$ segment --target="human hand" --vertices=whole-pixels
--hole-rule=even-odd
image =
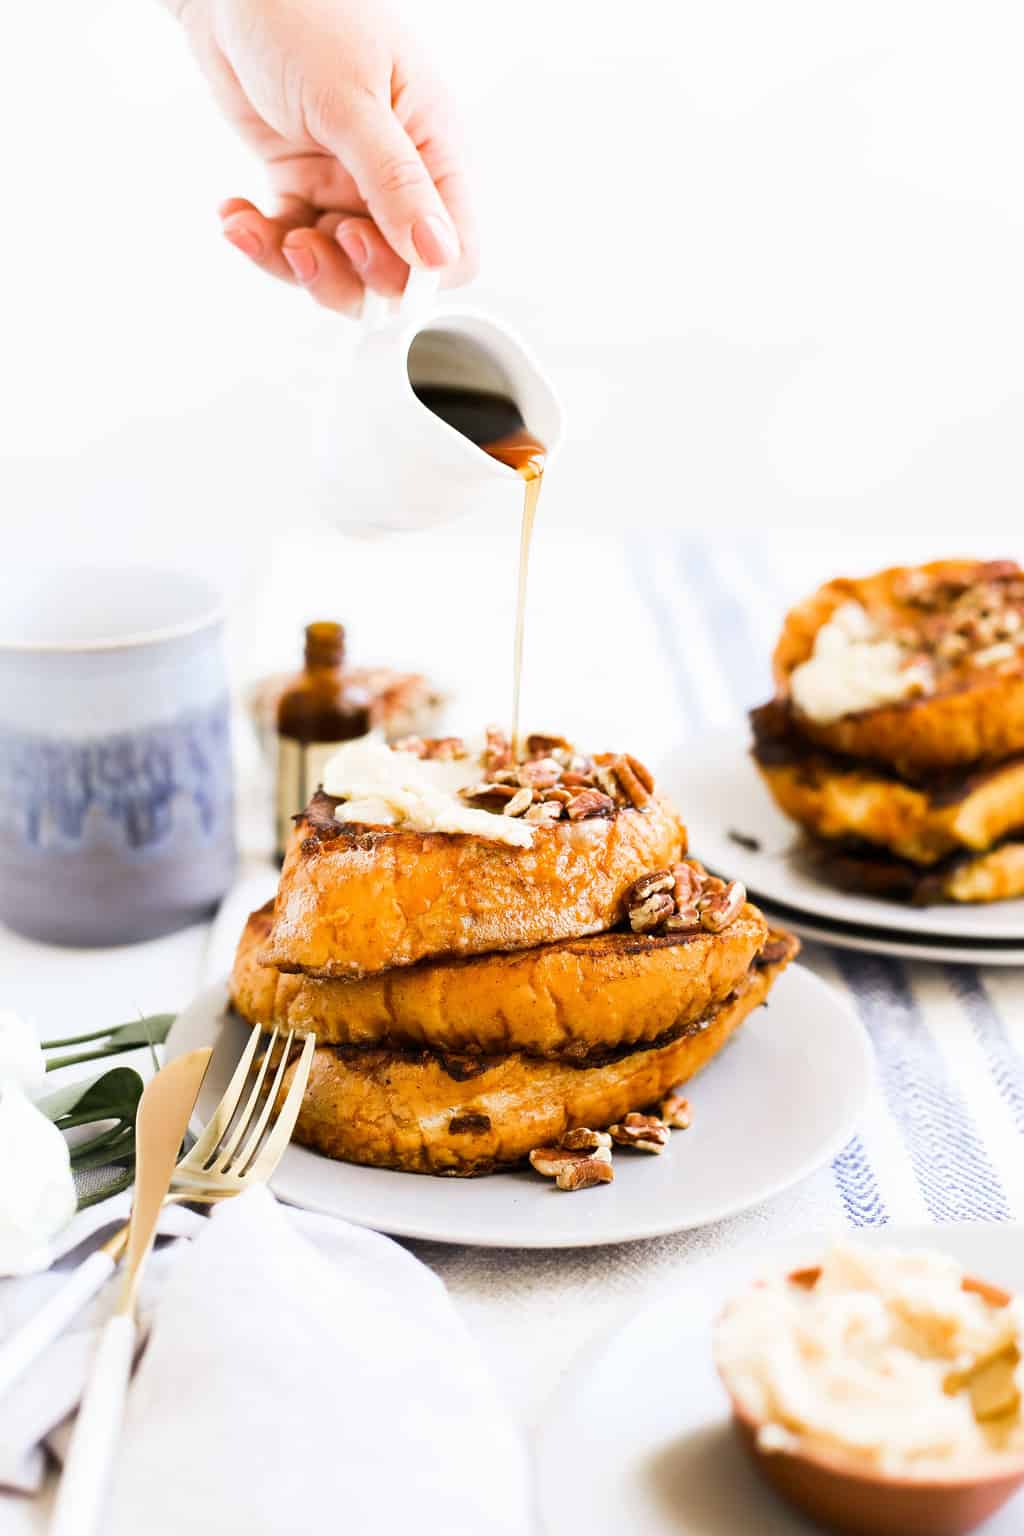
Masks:
[[[269,215],[244,198],[232,198],[219,207],[224,236],[268,274],[303,286],[319,304],[357,314],[366,286],[390,296],[402,292],[411,265],[442,269],[442,281],[449,285],[468,280],[476,269],[476,250],[468,194],[445,95],[390,13],[368,0],[167,0],[181,22],[219,105],[244,139],[265,162],[277,202]]]

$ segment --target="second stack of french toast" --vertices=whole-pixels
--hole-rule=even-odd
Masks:
[[[297,821],[275,901],[248,919],[232,977],[232,1004],[248,1020],[315,1031],[319,1042],[296,1138],[333,1158],[408,1171],[463,1175],[486,1173],[528,1158],[566,1190],[611,1180],[611,1143],[658,1152],[688,1114],[678,1088],[705,1064],[764,997],[798,947],[789,934],[773,934],[740,885],[713,878],[686,855],[686,827],[643,765],[629,754],[583,754],[562,738],[531,736],[517,758],[503,734],[492,729],[479,749],[455,739],[348,744],[327,767],[324,786]]]
[[[895,567],[866,578],[832,580],[788,614],[774,656],[775,698],[752,713],[755,761],[779,807],[804,828],[823,874],[839,886],[917,902],[986,902],[1024,894],[1024,573],[1014,561],[947,560],[917,567]]]

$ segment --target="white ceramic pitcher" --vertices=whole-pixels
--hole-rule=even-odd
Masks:
[[[439,296],[437,273],[413,270],[396,313],[379,296],[368,294],[360,336],[338,394],[326,441],[327,516],[346,532],[373,533],[421,529],[472,514],[516,517],[522,510],[522,479],[515,471],[494,459],[423,405],[413,392],[413,383],[477,389],[505,395],[516,401],[527,428],[545,444],[549,467],[564,432],[562,409],[551,386],[526,346],[501,323]]]

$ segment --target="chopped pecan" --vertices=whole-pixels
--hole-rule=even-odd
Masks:
[[[622,794],[618,778],[612,769],[608,766],[596,765],[593,771],[593,778],[601,789],[613,799],[617,799]]]
[[[567,787],[576,788],[590,788],[594,787],[592,776],[578,770],[564,769],[560,782]]]
[[[605,816],[615,812],[615,803],[612,798],[595,789],[584,789],[572,798],[566,808],[566,812],[570,820],[576,821],[595,816]]]
[[[426,757],[431,760],[440,761],[452,761],[460,759],[467,755],[465,743],[461,737],[443,737],[426,741]]]
[[[521,786],[535,789],[550,788],[559,782],[562,772],[561,765],[552,758],[544,757],[522,763],[518,770],[518,781]]]
[[[604,1162],[591,1158],[572,1166],[565,1167],[556,1176],[555,1183],[558,1190],[572,1192],[614,1181],[614,1170],[610,1161]]]
[[[668,1125],[658,1117],[636,1113],[631,1113],[626,1116],[624,1121],[610,1126],[610,1133],[614,1142],[620,1145],[633,1147],[651,1153],[660,1154],[670,1139],[670,1130]]]
[[[538,791],[536,793],[540,799],[546,802],[556,802],[563,806],[567,806],[574,797],[573,791],[557,785],[555,787]]]
[[[689,1103],[686,1098],[676,1091],[667,1096],[660,1104],[660,1118],[670,1127],[674,1129],[688,1129],[691,1123],[691,1116]]]
[[[502,803],[510,801],[520,792],[516,786],[489,781],[485,781],[465,788],[460,791],[461,798],[468,800],[477,800],[486,799],[495,800]]]
[[[542,802],[536,802],[527,810],[523,819],[528,822],[543,825],[556,822],[561,818],[563,811],[563,805],[557,800],[546,800]]]
[[[509,768],[513,760],[512,744],[504,730],[492,724],[486,728],[483,761],[485,769],[492,774]]]
[[[668,892],[657,891],[641,902],[629,908],[628,914],[631,931],[638,933],[651,932],[665,920],[674,914],[674,900]]]
[[[560,1147],[574,1151],[595,1151],[601,1148],[610,1149],[612,1144],[609,1132],[596,1131],[586,1127],[579,1127],[566,1133],[561,1139]]]
[[[701,898],[698,904],[701,924],[710,932],[715,933],[721,932],[738,917],[746,900],[746,889],[740,881],[731,881],[723,890]]]
[[[610,1142],[608,1146],[600,1146],[594,1150],[574,1150],[561,1145],[545,1146],[533,1149],[529,1155],[529,1161],[534,1170],[546,1177],[556,1177],[561,1171],[591,1161],[611,1164]]]
[[[695,904],[691,903],[678,907],[674,913],[663,920],[662,925],[663,931],[667,934],[697,933],[703,930],[701,916]]]
[[[572,744],[562,736],[533,733],[526,738],[526,753],[528,758],[546,757],[558,752],[572,753],[573,749]]]
[[[514,817],[523,815],[533,803],[534,793],[533,789],[524,786],[514,793],[504,806],[504,815]]]

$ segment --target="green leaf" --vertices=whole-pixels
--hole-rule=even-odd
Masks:
[[[38,1107],[62,1129],[107,1120],[127,1121],[133,1124],[144,1084],[138,1072],[128,1066],[109,1070],[89,1084],[76,1084],[46,1097],[38,1102]]]
[[[42,1049],[49,1050],[64,1047],[96,1044],[94,1049],[77,1052],[51,1059],[45,1069],[51,1071],[65,1066],[78,1064],[146,1046],[152,1047],[165,1041],[175,1018],[174,1014],[162,1013],[142,1017],[134,1021],[81,1035],[50,1040],[42,1043]]]

